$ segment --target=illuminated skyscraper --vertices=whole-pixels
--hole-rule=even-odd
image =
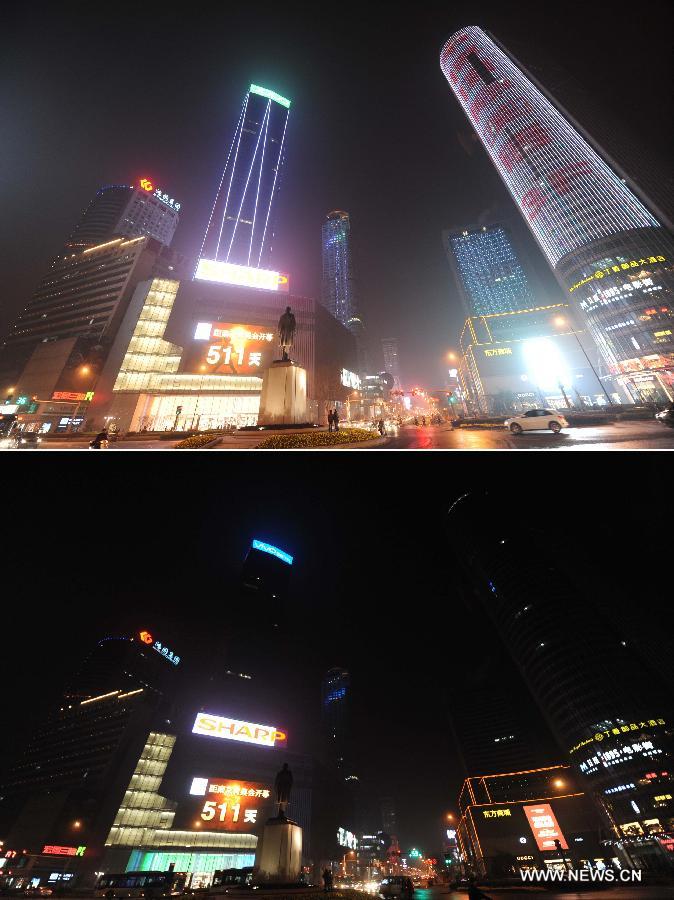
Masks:
[[[357,312],[354,285],[349,213],[336,209],[328,214],[322,228],[323,264],[323,276],[322,299],[323,305],[343,324],[349,327]]]
[[[349,722],[350,692],[350,673],[342,668],[334,668],[329,670],[323,678],[322,689],[323,720],[333,761],[341,772],[346,776],[350,774],[346,769]]]
[[[245,98],[232,143],[229,149],[202,245],[199,258],[259,268],[269,267],[274,233],[274,204],[280,185],[280,175],[284,159],[285,137],[291,101],[266,88],[251,84]]]
[[[469,317],[512,312],[532,308],[536,306],[527,278],[506,229],[500,225],[489,225],[453,232],[443,231],[443,242],[459,289],[465,312]]]
[[[455,33],[443,46],[440,59],[442,71],[565,291],[575,300],[610,370],[634,399],[674,397],[674,243],[668,231],[581,133],[579,128],[500,46],[478,27],[467,27]]]
[[[635,837],[629,852],[635,863],[647,856],[668,857],[659,848],[659,838],[671,829],[674,819],[672,795],[672,697],[668,687],[615,624],[569,580],[553,541],[535,528],[513,528],[503,505],[505,497],[478,491],[459,498],[450,508],[448,523],[452,548],[471,588],[471,601],[482,613],[516,665],[553,734],[577,772],[582,789],[592,794],[617,842],[619,853],[622,841]]]
[[[386,338],[382,340],[382,349],[384,361],[384,371],[393,376],[395,389],[400,390],[401,386],[399,360],[398,351],[398,342],[397,338]]]
[[[150,236],[169,247],[178,224],[181,203],[166,193],[150,179],[140,178],[136,185],[110,185],[100,188],[88,206],[65,244],[62,255],[67,255],[92,247],[119,236],[129,237]]]

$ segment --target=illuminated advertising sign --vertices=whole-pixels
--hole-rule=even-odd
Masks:
[[[568,850],[568,845],[560,828],[550,804],[545,803],[539,805],[523,806],[524,811],[535,838],[539,850],[544,851],[557,849],[554,841],[558,840],[563,850]]]
[[[293,563],[293,556],[270,544],[255,539],[252,542],[252,548],[269,554],[275,556],[290,565]]]
[[[270,364],[274,346],[274,331],[270,326],[216,322],[197,322],[194,334],[194,341],[200,343],[190,345],[183,359],[182,370],[196,373],[227,375],[253,375],[261,377],[263,371]]]
[[[600,280],[612,274],[619,274],[624,271],[628,271],[632,269],[664,262],[666,261],[666,257],[659,255],[655,256],[643,257],[638,260],[633,260],[603,268],[597,269],[593,274],[574,284],[569,289],[570,293],[582,286],[593,280]]]
[[[278,747],[287,745],[287,734],[282,730],[270,725],[262,725],[200,712],[196,717],[192,732],[197,734],[249,743],[267,747]]]
[[[94,399],[94,391],[81,392],[56,391],[52,393],[51,399],[55,401],[88,402]]]
[[[638,723],[623,723],[596,733],[595,735],[580,742],[568,751],[573,754],[579,749],[593,742],[600,742],[612,736],[619,736],[646,729],[647,730],[665,725],[664,718],[643,720]]]
[[[205,829],[210,831],[249,832],[257,825],[266,821],[272,811],[273,798],[271,785],[231,779],[204,777],[193,777],[189,791],[190,799],[179,805],[174,824],[175,828],[188,830]]]
[[[145,178],[140,178],[137,186],[142,190],[151,194],[158,199],[174,210],[179,211],[181,207],[180,203],[171,198],[159,188],[156,188],[152,180]]]
[[[174,654],[173,651],[159,641],[155,641],[152,635],[147,631],[140,631],[139,636],[140,640],[147,645],[152,645],[152,648],[161,655],[168,661],[175,665],[178,665],[180,661],[180,656]]]
[[[69,846],[45,845],[42,850],[42,854],[51,855],[77,856],[82,857],[85,855],[86,846],[71,847]]]
[[[340,827],[337,831],[337,840],[339,845],[343,847],[347,847],[354,850],[358,849],[358,840],[354,833]]]
[[[289,276],[285,273],[248,266],[243,266],[230,263],[202,258],[199,262],[195,274],[195,279],[287,293],[289,292]]]
[[[290,100],[281,96],[277,93],[263,87],[253,84],[251,84],[249,89],[250,93],[254,93],[273,100],[283,106],[289,108],[291,104]]]
[[[345,369],[341,369],[341,384],[348,388],[361,389],[361,378],[356,374]]]

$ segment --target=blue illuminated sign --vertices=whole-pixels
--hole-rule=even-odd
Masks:
[[[267,543],[257,540],[253,540],[252,544],[252,548],[268,553],[275,556],[290,565],[292,565],[293,557],[276,547]]]

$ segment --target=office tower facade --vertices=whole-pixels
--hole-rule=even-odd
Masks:
[[[334,210],[327,215],[322,227],[323,268],[322,297],[323,304],[336,319],[348,326],[357,313],[354,283],[351,241],[351,229],[349,213],[339,210]]]
[[[505,313],[534,308],[536,304],[526,275],[513,246],[509,232],[504,226],[497,224],[453,232],[443,231],[443,242],[459,291],[466,315],[473,316]]]
[[[386,338],[382,340],[382,348],[384,363],[384,371],[393,376],[394,382],[394,389],[401,390],[400,366],[399,363],[398,342],[397,338]]]
[[[456,500],[449,510],[450,539],[459,563],[474,587],[475,600],[514,661],[551,730],[576,772],[582,789],[592,795],[618,850],[627,844],[627,864],[659,865],[668,859],[662,841],[674,827],[674,802],[670,797],[674,780],[672,742],[672,696],[645,659],[640,657],[606,617],[570,581],[555,559],[548,539],[532,528],[510,528],[502,498],[475,491]]]
[[[72,338],[88,340],[94,344],[107,343],[113,339],[137,283],[154,275],[176,274],[181,263],[178,256],[155,239],[147,237],[126,238],[118,237],[96,246],[56,259],[15,322],[1,348],[0,367],[3,373],[11,371],[19,374],[35,349],[41,345]],[[83,389],[88,390],[92,385],[83,383]]]
[[[388,835],[397,835],[397,822],[394,797],[382,797],[379,802],[380,806],[382,831]]]
[[[274,207],[281,181],[281,173],[284,161],[286,133],[291,101],[272,91],[252,83],[246,95],[218,187],[199,255],[200,260],[217,261],[243,267],[265,268],[270,265],[274,233]]]
[[[342,773],[346,777],[352,774],[348,769],[350,764],[348,749],[349,735],[350,702],[351,680],[349,672],[344,669],[336,667],[329,670],[323,678],[322,687],[322,714],[324,727],[327,738],[330,756],[332,761]]]
[[[453,91],[562,286],[584,319],[610,370],[632,400],[674,399],[674,243],[669,232],[543,91],[502,48],[477,26],[457,31],[441,49],[441,67]]]
[[[128,237],[149,236],[169,247],[179,222],[180,203],[160,189],[150,179],[141,178],[136,185],[110,185],[100,188],[70,235],[60,255],[69,255],[103,243],[115,237]]]

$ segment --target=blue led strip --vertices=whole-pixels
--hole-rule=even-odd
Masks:
[[[293,556],[272,545],[256,539],[252,541],[252,548],[269,554],[275,556],[291,566],[293,562]]]

